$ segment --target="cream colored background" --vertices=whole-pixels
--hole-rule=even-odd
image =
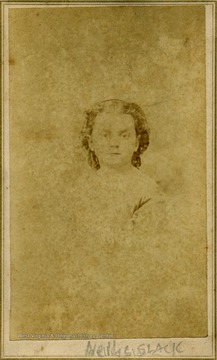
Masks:
[[[63,264],[69,264],[69,275],[71,258],[67,255],[67,244],[70,240],[69,224],[74,205],[67,203],[67,191],[79,175],[87,169],[86,154],[80,149],[79,134],[83,121],[83,111],[94,102],[110,98],[117,98],[138,103],[146,112],[151,130],[151,143],[143,158],[143,171],[154,177],[161,187],[177,204],[180,227],[177,232],[177,238],[168,239],[169,246],[176,249],[175,256],[171,259],[164,286],[169,287],[170,279],[179,278],[171,296],[171,302],[168,306],[173,314],[170,326],[161,311],[163,286],[157,284],[154,296],[157,313],[149,313],[143,337],[186,336],[207,336],[206,295],[206,238],[205,127],[205,11],[203,7],[144,7],[29,9],[10,9],[9,14],[10,64],[10,159],[11,181],[11,262],[12,266],[11,301],[11,335],[14,340],[18,333],[45,333],[51,331],[74,333],[70,324],[63,317],[59,323],[54,314],[65,317],[76,309],[77,304],[72,304],[63,291],[64,285],[71,282],[62,273]],[[80,333],[97,332],[110,332],[108,319],[98,329],[80,327]],[[133,337],[132,331],[119,324],[118,336]],[[94,294],[89,294],[89,307],[94,306]],[[84,315],[83,323],[88,322],[88,310]],[[186,278],[191,286],[186,290],[185,284]],[[61,309],[68,310],[64,316]],[[163,321],[158,322],[160,313]],[[187,299],[182,290],[187,291]],[[153,307],[153,298],[149,305]]]

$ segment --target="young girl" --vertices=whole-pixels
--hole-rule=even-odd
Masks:
[[[83,179],[83,189],[87,189],[88,204],[92,209],[89,217],[86,213],[86,220],[92,216],[91,223],[94,227],[95,231],[101,228],[103,234],[102,239],[113,242],[125,238],[126,243],[132,243],[132,237],[135,227],[143,233],[147,235],[159,226],[159,214],[163,197],[158,188],[156,182],[139,170],[141,165],[141,155],[147,148],[149,144],[149,130],[145,115],[141,108],[137,105],[133,103],[128,103],[121,100],[113,99],[98,103],[91,109],[86,112],[86,121],[82,133],[82,143],[88,154],[88,162],[94,171]],[[87,211],[87,206],[83,211]]]

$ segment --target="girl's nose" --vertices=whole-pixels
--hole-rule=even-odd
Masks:
[[[110,141],[110,146],[113,147],[118,148],[119,146],[119,142],[117,138],[111,138]]]

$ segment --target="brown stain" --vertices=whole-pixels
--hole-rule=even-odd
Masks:
[[[10,57],[12,58],[9,58],[9,65],[15,65],[15,63],[16,63],[14,58]]]
[[[188,45],[190,39],[188,38],[190,37],[186,37],[184,41],[184,44],[185,46]]]
[[[24,134],[26,140],[34,141],[39,142],[47,141],[51,141],[57,138],[58,137],[58,133],[56,129],[54,127],[50,127],[50,128],[38,130],[28,131]]]
[[[34,209],[40,209],[41,207],[41,205],[39,204],[35,204],[31,207]]]

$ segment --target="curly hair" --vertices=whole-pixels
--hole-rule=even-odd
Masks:
[[[140,156],[147,148],[149,144],[149,136],[150,130],[149,130],[145,114],[142,110],[137,104],[133,103],[129,103],[121,100],[115,99],[111,99],[96,103],[93,107],[85,112],[85,117],[86,119],[81,133],[82,139],[82,145],[88,152],[88,161],[89,165],[97,169],[97,170],[101,167],[98,159],[95,153],[90,149],[89,144],[89,140],[93,130],[95,120],[98,114],[105,112],[105,113],[118,112],[124,114],[128,114],[132,116],[134,120],[135,126],[136,135],[139,140],[138,148],[133,154],[131,160],[132,165],[138,169],[141,165],[141,160]]]

